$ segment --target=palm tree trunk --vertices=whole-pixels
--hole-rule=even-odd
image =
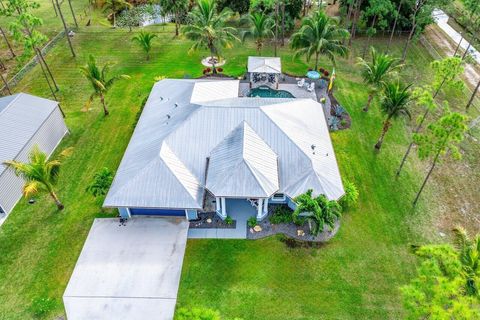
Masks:
[[[367,40],[367,41],[364,47],[362,58],[365,59],[365,57],[367,53],[369,44],[370,44],[371,38],[371,34],[369,34]],[[377,15],[374,16],[370,29],[371,27],[372,29],[375,25],[377,19]]]
[[[480,80],[479,80],[469,100],[466,106],[466,110],[468,110],[470,107],[474,99],[474,98],[478,91],[480,87]]]
[[[54,86],[57,92],[58,91],[59,91],[58,85],[57,84],[50,69],[43,56],[40,49],[36,48],[35,49],[37,52],[39,57],[45,66],[46,69],[49,75],[53,82]]]
[[[282,34],[281,44],[282,48],[284,46],[285,34],[285,1],[282,1],[282,19],[281,36]]]
[[[58,1],[59,0],[55,0],[60,18],[61,18],[65,33],[65,37],[66,37],[73,57],[75,58],[76,56],[70,37],[68,33],[68,29],[66,23],[64,19],[63,13],[62,13],[60,5]]]
[[[38,51],[35,50],[38,63],[40,66],[43,74],[47,82],[49,88],[55,100],[58,100],[55,94],[55,91],[52,86],[50,82],[50,79],[43,65],[42,60],[39,55]]]
[[[113,28],[116,28],[116,13],[117,12],[113,11]]]
[[[369,108],[374,97],[374,94],[372,93],[370,93],[368,97],[367,103],[366,104],[364,108],[363,109],[364,112],[368,112]]]
[[[402,61],[403,63],[406,59],[409,46],[415,32],[416,28],[416,16],[414,16],[411,30],[408,37],[405,45],[403,50],[402,57]],[[415,13],[414,13],[415,15],[417,14]]]
[[[458,52],[458,51],[463,40],[463,33],[462,36],[457,46],[453,55],[454,58]]]
[[[3,29],[0,26],[0,32],[2,35],[7,45],[12,56],[12,57],[16,57],[16,55]]]
[[[394,34],[395,33],[398,20],[399,14],[400,16],[400,12],[403,2],[403,0],[400,0],[399,5],[397,11],[396,17],[395,17],[393,26],[389,41],[387,46],[386,53],[388,54],[393,38]]]
[[[179,37],[179,24],[178,20],[179,20],[178,10],[176,10],[175,13],[175,36]]]
[[[278,35],[278,13],[279,11],[278,4],[279,3],[275,2],[275,29],[274,46],[274,56],[277,57],[277,53]]]
[[[349,47],[351,44],[354,37],[355,39],[356,31],[356,26],[360,13],[361,6],[363,2],[363,0],[358,0],[354,10],[352,23],[349,41]]]
[[[106,105],[104,95],[102,94],[101,93],[100,98],[104,112],[104,115],[107,116],[109,115],[109,112]]]
[[[5,87],[9,95],[13,94],[12,93],[9,86],[7,81],[1,73],[0,72],[0,77],[3,83],[4,83],[4,87]]]
[[[55,193],[56,192],[50,191],[49,193],[52,198],[57,206],[58,210],[63,210],[64,208],[64,206],[60,201]]]
[[[390,118],[387,118],[384,122],[381,135],[379,139],[375,145],[375,149],[379,151],[380,150],[383,143],[384,138],[386,134],[387,133],[390,126]]]
[[[469,51],[471,47],[471,43],[469,43],[464,53],[465,54],[463,54],[461,59],[464,60],[468,53],[468,51]]]
[[[413,206],[417,206],[416,205],[425,186],[429,178],[435,167],[441,152],[440,153],[441,149],[439,149],[433,161],[432,165],[423,182],[420,189],[417,193],[415,200],[413,202]]]
[[[76,28],[78,28],[78,24],[74,11],[71,1],[72,0],[68,0],[69,5],[70,9]]]
[[[57,10],[54,0],[50,0],[52,1],[52,5],[54,9],[55,15],[57,18],[58,14]]]

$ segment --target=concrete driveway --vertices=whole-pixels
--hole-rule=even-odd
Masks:
[[[95,320],[99,319],[132,320],[140,319],[163,320],[172,320],[173,316],[187,238],[188,222],[183,218],[142,217],[129,220],[125,226],[121,226],[118,219],[96,219],[93,224],[76,265],[63,297],[68,320]]]

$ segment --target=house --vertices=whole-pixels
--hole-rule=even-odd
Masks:
[[[315,195],[324,194],[330,199],[338,199],[345,193],[321,104],[311,99],[281,98],[256,98],[238,97],[239,80],[217,80],[165,79],[155,84],[124,155],[103,206],[118,208],[123,217],[142,215],[179,216],[195,219],[198,211],[206,210],[207,205],[213,203],[213,209],[222,219],[229,215],[229,199],[243,199],[256,208],[257,220],[266,217],[269,203],[285,203],[295,207],[292,199],[312,188]]]
[[[27,161],[29,153],[34,145],[38,145],[40,149],[50,155],[54,150],[68,131],[63,118],[58,102],[23,93],[17,94],[0,98],[0,163],[8,160]],[[16,176],[12,170],[8,170],[5,166],[0,164],[0,224],[2,224],[22,195],[23,179]]]
[[[278,57],[263,57],[249,56],[248,58],[247,69],[250,81],[250,88],[255,88],[261,86],[266,86],[278,89],[279,78],[281,75],[281,59]]]

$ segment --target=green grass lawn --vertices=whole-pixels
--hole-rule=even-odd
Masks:
[[[257,241],[195,240],[188,241],[177,306],[203,306],[220,310],[225,316],[252,319],[395,319],[403,317],[399,288],[413,276],[415,260],[408,251],[408,245],[434,239],[431,220],[438,207],[437,202],[431,202],[433,192],[428,187],[418,210],[412,211],[411,202],[425,168],[416,161],[409,161],[405,174],[397,181],[392,177],[409,137],[406,121],[395,122],[379,155],[372,150],[381,129],[381,116],[375,107],[367,114],[360,109],[368,96],[351,59],[339,62],[336,96],[352,115],[353,125],[350,130],[333,133],[332,137],[342,175],[356,183],[361,194],[358,206],[344,214],[340,231],[332,241],[319,248],[289,248],[277,237]],[[187,54],[189,43],[172,37],[171,27],[152,27],[159,37],[150,61],[146,62],[141,51],[130,43],[131,34],[124,31],[97,27],[81,28],[73,40],[78,53],[77,59],[72,59],[65,43],[61,43],[49,54],[48,59],[61,89],[59,97],[67,116],[66,121],[71,133],[59,148],[74,146],[74,155],[65,161],[60,180],[58,193],[67,208],[59,213],[47,196],[41,196],[33,206],[22,200],[0,230],[0,319],[33,319],[32,300],[43,297],[54,299],[56,307],[46,316],[51,319],[63,314],[62,295],[94,218],[114,216],[114,213],[102,213],[98,202],[84,191],[96,171],[105,166],[116,170],[130,138],[142,100],[148,95],[157,75],[176,78],[200,76],[202,69],[199,62],[204,53]],[[108,61],[115,62],[114,72],[129,74],[133,79],[117,83],[107,97],[111,115],[104,119],[98,102],[86,113],[81,110],[90,93],[90,88],[78,71],[90,53],[96,55],[100,63]],[[428,65],[431,57],[420,47],[414,46],[405,74],[411,81],[430,81]],[[225,52],[227,63],[224,68],[226,73],[237,76],[244,72],[248,55],[256,54],[253,45],[247,44]],[[50,97],[39,69],[35,68],[14,90]],[[294,74],[303,74],[308,66],[302,59],[294,59],[286,47],[280,50],[284,71]],[[272,48],[267,48],[263,54],[272,55]],[[394,51],[402,50],[398,44]]]

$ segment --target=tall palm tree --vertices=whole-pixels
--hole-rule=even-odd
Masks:
[[[231,48],[234,41],[239,41],[236,35],[236,29],[231,27],[226,26],[226,21],[230,19],[232,15],[232,11],[226,7],[219,13],[217,13],[215,1],[213,0],[198,0],[197,5],[188,15],[190,23],[182,28],[182,32],[186,38],[195,41],[190,50],[191,51],[195,51],[202,48],[208,49],[212,57],[219,56],[219,48]],[[216,73],[216,68],[213,62],[213,73]]]
[[[376,52],[375,47],[371,47],[371,61],[367,61],[362,58],[358,58],[358,63],[362,70],[362,76],[365,84],[370,87],[368,99],[366,104],[363,110],[367,112],[375,95],[384,87],[387,80],[393,76],[401,66],[400,60],[386,54]]]
[[[113,18],[113,26],[115,29],[116,25],[116,14],[123,9],[132,8],[132,4],[131,4],[125,0],[106,0],[104,4],[103,5],[104,12],[108,11],[112,14]]]
[[[297,206],[293,214],[294,221],[299,221],[303,217],[309,221],[311,232],[315,236],[324,229],[325,225],[329,226],[332,230],[336,221],[341,215],[341,207],[337,201],[327,199],[325,195],[320,195],[316,197],[312,197],[313,190],[309,189],[306,193],[302,194],[295,198]]]
[[[406,116],[411,119],[411,114],[409,109],[409,105],[411,98],[410,85],[406,86],[401,85],[401,84],[397,82],[395,83],[388,83],[384,86],[384,90],[382,100],[380,106],[382,112],[385,116],[381,135],[378,141],[375,145],[375,149],[380,150],[385,136],[389,129],[391,125],[391,120],[399,117],[400,116]]]
[[[63,210],[64,206],[59,199],[55,191],[55,187],[57,183],[59,172],[61,165],[61,159],[70,155],[73,149],[72,148],[68,148],[62,151],[57,159],[49,160],[47,154],[41,151],[38,146],[34,146],[29,155],[29,161],[25,163],[13,160],[2,162],[5,166],[13,170],[17,176],[22,177],[25,181],[23,188],[23,193],[26,198],[39,192],[47,192],[51,197],[57,206],[59,210]]]
[[[101,69],[97,66],[95,58],[91,54],[88,61],[86,65],[80,68],[81,73],[89,80],[94,90],[86,104],[87,109],[89,107],[95,97],[99,97],[101,101],[105,116],[109,115],[109,112],[106,106],[105,101],[105,95],[109,90],[115,82],[121,79],[127,79],[131,78],[127,75],[119,75],[109,78],[108,79],[108,74],[110,70],[111,63],[106,63]]]
[[[334,65],[336,60],[335,55],[343,56],[347,55],[348,49],[342,42],[349,37],[349,32],[345,29],[339,27],[337,21],[329,17],[322,11],[317,11],[310,17],[306,17],[302,19],[302,26],[297,32],[292,35],[291,42],[291,47],[296,50],[295,56],[305,55],[308,62],[313,55],[315,58],[315,69],[318,69],[318,61],[320,56],[325,55]]]
[[[132,40],[133,41],[140,45],[140,46],[144,52],[145,50],[146,56],[146,57],[147,62],[150,58],[150,57],[149,53],[152,47],[152,43],[153,39],[157,37],[155,34],[149,32],[141,31],[141,32],[133,37]]]
[[[257,54],[261,56],[261,51],[263,47],[265,40],[274,36],[273,28],[274,26],[274,22],[272,18],[264,14],[260,13],[251,13],[246,16],[250,24],[250,28],[242,33],[242,42],[247,38],[253,38],[255,42],[256,46]]]

